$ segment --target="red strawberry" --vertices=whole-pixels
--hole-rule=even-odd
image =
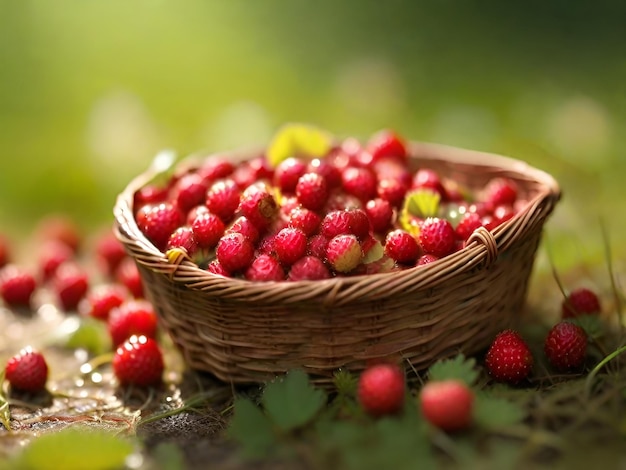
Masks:
[[[246,270],[253,260],[255,248],[253,243],[246,237],[240,233],[234,232],[225,234],[218,243],[216,250],[217,259],[225,270],[230,273]]]
[[[94,289],[88,292],[85,298],[79,303],[78,310],[82,315],[91,317],[102,320],[107,321],[111,310],[122,305],[128,296],[127,290],[122,286],[118,284],[101,284]]]
[[[347,273],[353,270],[360,264],[363,254],[361,246],[355,235],[349,234],[338,235],[329,241],[326,250],[326,258],[329,264],[333,267],[335,271],[342,273]]]
[[[121,262],[127,255],[124,246],[117,238],[113,232],[107,231],[106,233],[100,236],[96,243],[96,254],[103,267],[104,272],[111,277]]]
[[[484,189],[484,200],[493,208],[500,205],[514,205],[518,195],[517,185],[511,179],[498,177],[490,180]]]
[[[376,417],[394,414],[400,412],[404,406],[405,390],[405,380],[403,372],[398,366],[393,364],[382,363],[370,366],[361,373],[358,384],[357,397],[360,404],[366,413]]]
[[[174,205],[170,203],[162,203],[157,205],[145,207],[140,209],[141,217],[138,216],[137,222],[140,229],[146,237],[154,244],[157,249],[161,250],[165,249],[170,236],[184,221],[184,217],[178,208]]]
[[[468,239],[476,229],[482,226],[482,221],[480,215],[474,212],[466,212],[461,219],[456,227],[455,232],[458,239],[464,241]]]
[[[85,270],[77,264],[73,262],[68,262],[63,264],[57,269],[53,279],[53,289],[57,296],[60,306],[63,310],[68,311],[76,309],[79,303],[88,291],[89,283],[88,276]]]
[[[223,234],[219,237],[217,241],[225,234],[232,233],[239,233],[243,235],[247,238],[254,244],[259,240],[260,235],[259,231],[255,225],[248,218],[244,216],[239,216],[230,224]]]
[[[531,371],[533,363],[533,358],[530,349],[518,332],[509,329],[501,332],[496,336],[487,353],[485,363],[489,373],[495,380],[516,384],[527,378]]]
[[[234,180],[230,179],[220,180],[216,181],[209,189],[206,196],[206,205],[210,211],[218,216],[224,223],[228,223],[233,217],[240,203],[240,190]]]
[[[41,220],[36,230],[39,237],[42,241],[51,240],[55,240],[66,244],[75,252],[77,252],[81,241],[81,237],[80,232],[76,224],[68,217],[64,215],[50,215]]]
[[[429,381],[421,390],[420,397],[421,411],[425,418],[433,425],[447,432],[453,432],[465,429],[471,424],[473,413],[474,394],[468,386],[463,382],[458,380]]]
[[[314,280],[327,279],[331,277],[331,273],[325,264],[319,257],[310,255],[312,256],[305,256],[294,263],[291,267],[288,274],[288,279],[291,281]]]
[[[307,173],[314,173],[318,174],[324,178],[327,186],[330,189],[338,187],[341,183],[341,171],[329,161],[322,159],[312,159],[307,166]]]
[[[143,283],[136,263],[132,257],[126,257],[119,265],[115,273],[115,279],[121,284],[126,287],[135,298],[143,298],[144,296]]]
[[[217,180],[225,178],[231,175],[235,167],[233,163],[221,157],[213,156],[204,161],[198,170],[198,174],[202,176],[206,183],[211,184]]]
[[[323,175],[316,173],[305,173],[298,180],[295,190],[298,201],[306,208],[313,211],[318,211],[324,207],[329,197],[329,188],[326,179]]]
[[[5,370],[5,376],[12,388],[23,391],[30,392],[37,392],[44,389],[48,378],[48,367],[44,357],[40,352],[34,350],[30,347],[26,347],[8,361]]]
[[[583,364],[585,359],[587,346],[587,335],[582,327],[566,321],[561,321],[552,327],[546,338],[544,345],[544,349],[546,356],[551,364],[558,370],[563,371],[580,368]]]
[[[37,286],[35,278],[30,272],[16,265],[9,264],[3,267],[0,271],[0,294],[6,304],[15,307],[26,307],[30,306],[31,298]]]
[[[390,227],[394,214],[392,206],[390,202],[382,198],[376,198],[366,202],[365,210],[370,220],[373,232],[384,234],[389,227]]]
[[[59,266],[66,262],[73,260],[76,257],[74,251],[65,243],[55,240],[49,240],[44,242],[43,242],[39,251],[39,257],[38,262],[43,280],[46,281],[52,279]]]
[[[141,207],[149,204],[152,205],[158,204],[165,201],[167,198],[169,188],[150,184],[148,184],[137,191],[134,196],[134,207]]]
[[[408,189],[408,185],[404,184],[401,180],[394,178],[387,178],[385,179],[379,179],[377,187],[377,193],[378,197],[387,201],[394,207],[399,207],[403,204],[404,198]]]
[[[342,186],[347,193],[355,196],[362,201],[367,201],[377,196],[377,180],[376,176],[372,170],[368,168],[356,167],[347,167],[341,172],[342,182]]]
[[[587,314],[597,314],[601,312],[601,307],[599,299],[596,293],[590,289],[582,287],[570,292],[562,303],[562,318],[569,318]]]
[[[268,281],[281,281],[285,279],[285,273],[279,261],[269,254],[259,254],[245,272],[246,279],[253,281],[267,282]]]
[[[447,193],[438,173],[432,169],[422,168],[416,172],[412,182],[413,189],[425,189],[437,193],[442,201],[446,201],[448,198]]]
[[[302,230],[291,227],[287,227],[280,230],[275,236],[273,242],[273,246],[274,252],[280,262],[287,266],[292,264],[305,255],[307,248],[307,236]]]
[[[191,223],[191,227],[194,239],[200,249],[210,249],[214,248],[219,240],[223,235],[225,230],[225,226],[222,220],[216,215],[208,211],[203,213],[199,213]]]
[[[289,212],[288,219],[288,225],[301,230],[308,236],[312,235],[317,232],[322,218],[317,213],[303,207],[296,207]]]
[[[406,231],[401,229],[397,229],[388,233],[385,239],[385,243],[384,247],[385,253],[388,257],[399,263],[411,265],[415,263],[420,254],[420,248],[414,237]]]
[[[151,303],[146,300],[130,300],[111,310],[108,320],[108,328],[114,346],[118,345],[133,335],[143,335],[153,339],[156,335],[157,329],[157,315]]]
[[[446,219],[434,218],[427,218],[420,227],[419,242],[424,252],[432,254],[439,257],[443,257],[451,253],[456,248],[456,242],[455,231],[450,222]]]
[[[189,173],[184,175],[177,181],[172,190],[173,192],[173,199],[182,212],[186,212],[205,201],[206,194],[208,187],[207,183],[201,175],[197,173]]]
[[[296,185],[300,177],[307,172],[307,165],[303,160],[293,157],[291,157],[279,163],[274,172],[274,182],[276,186],[278,186],[283,193],[291,193],[295,192]]]
[[[243,215],[251,221],[259,231],[265,231],[270,225],[277,214],[279,209],[276,201],[268,186],[259,183],[250,186],[242,193],[239,209]]]
[[[368,152],[371,154],[373,161],[386,157],[396,157],[403,161],[407,159],[407,151],[405,143],[396,133],[390,130],[382,130],[372,136],[368,142],[366,147]]]
[[[192,258],[198,250],[198,246],[191,226],[185,225],[177,228],[170,236],[167,243],[166,248],[168,250],[175,248],[184,249],[187,254]]]
[[[162,353],[156,341],[145,336],[137,336],[133,335],[121,345],[117,348],[112,364],[114,373],[121,385],[136,385],[142,387],[156,385],[161,382],[164,369],[164,365]]]

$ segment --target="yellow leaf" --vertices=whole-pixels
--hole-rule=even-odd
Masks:
[[[321,157],[327,154],[332,145],[332,136],[327,132],[313,126],[295,123],[290,123],[281,127],[272,140],[267,151],[267,156],[268,162],[272,167],[276,167],[279,163],[288,158],[294,156],[314,158]]]

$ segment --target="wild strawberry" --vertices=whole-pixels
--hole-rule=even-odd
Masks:
[[[518,193],[516,182],[508,178],[496,177],[488,182],[484,189],[483,199],[493,208],[500,205],[513,205],[517,199]]]
[[[81,300],[78,306],[79,313],[84,316],[89,316],[101,320],[107,321],[111,310],[123,304],[128,297],[128,293],[126,289],[119,284],[101,284],[88,292],[85,298]]]
[[[366,203],[365,210],[370,220],[373,231],[377,233],[385,233],[391,225],[393,217],[393,209],[391,204],[389,201],[382,198],[374,198]]]
[[[185,225],[177,228],[170,236],[166,246],[166,250],[169,250],[173,248],[183,248],[189,256],[192,258],[198,249],[198,245],[195,239],[194,232],[190,226]]]
[[[374,161],[372,165],[372,168],[379,181],[386,180],[396,180],[404,187],[410,188],[413,176],[408,166],[406,161],[402,161],[395,157],[385,157]]]
[[[328,189],[332,189],[341,185],[341,174],[340,170],[326,159],[312,159],[307,166],[307,173],[315,173],[323,177],[326,183]]]
[[[455,229],[455,232],[457,239],[464,241],[468,239],[473,232],[478,228],[482,226],[482,222],[481,218],[477,213],[471,212],[466,212],[462,217]]]
[[[81,245],[82,237],[79,228],[72,219],[64,215],[59,215],[55,214],[43,218],[39,223],[36,229],[37,235],[42,241],[55,240],[64,243],[68,246],[76,253]]]
[[[393,206],[398,207],[402,206],[408,187],[408,186],[401,181],[395,178],[387,178],[385,179],[379,179],[377,187],[377,196],[387,201]]]
[[[345,234],[352,234],[352,222],[353,220],[350,211],[346,210],[335,210],[327,213],[322,220],[320,228],[320,233],[327,238],[330,239],[338,235]]]
[[[252,263],[255,249],[253,243],[246,237],[240,233],[233,232],[224,235],[217,244],[216,252],[216,256],[222,267],[229,273],[234,273],[245,270]]]
[[[239,188],[235,182],[231,179],[217,180],[207,191],[205,203],[209,211],[217,215],[224,223],[228,223],[233,217],[236,211],[239,206],[241,193]]]
[[[563,301],[561,306],[562,314],[562,318],[569,318],[581,315],[593,314],[597,314],[601,312],[601,307],[599,299],[596,293],[590,289],[582,287],[571,291]]]
[[[263,184],[255,184],[248,187],[242,194],[239,209],[243,215],[249,219],[260,232],[265,231],[270,225],[278,213],[278,206],[274,197],[269,188]]]
[[[211,184],[219,179],[223,179],[231,175],[235,167],[233,163],[226,159],[218,156],[212,156],[204,161],[202,165],[198,168],[197,172],[207,184]]]
[[[493,213],[493,217],[497,220],[497,226],[508,220],[512,218],[516,213],[512,205],[499,205],[494,208]]]
[[[560,371],[565,371],[580,368],[583,364],[586,356],[587,342],[587,335],[582,327],[566,321],[561,321],[552,327],[545,340],[544,349],[547,358],[554,368]]]
[[[267,254],[275,256],[274,242],[276,235],[275,233],[268,233],[258,242],[257,249],[258,253]]]
[[[248,268],[245,273],[245,279],[252,281],[264,282],[273,281],[281,281],[285,279],[285,273],[279,261],[269,254],[261,254],[256,257]]]
[[[45,388],[48,376],[48,366],[43,355],[30,347],[26,347],[16,355],[10,358],[5,368],[5,376],[12,388],[27,392],[37,392],[41,391]]]
[[[274,184],[280,189],[282,193],[293,193],[300,177],[307,172],[307,165],[303,160],[293,157],[284,160],[278,164],[274,172]]]
[[[34,276],[27,269],[11,264],[10,264],[3,267],[0,271],[0,294],[6,304],[13,307],[26,307],[30,306],[32,296],[37,286],[37,283]]]
[[[329,193],[329,189],[325,177],[317,173],[305,173],[298,180],[295,190],[298,200],[302,205],[304,207],[313,211],[319,211],[324,207],[328,199]]]
[[[88,273],[80,266],[73,262],[68,262],[59,266],[52,280],[53,289],[58,299],[60,306],[64,311],[68,311],[76,309],[80,301],[88,291],[89,285]]]
[[[161,382],[164,369],[164,365],[162,353],[156,341],[145,336],[132,336],[118,347],[115,353],[112,364],[114,373],[121,385],[133,385],[144,387],[155,385]]]
[[[398,366],[393,364],[382,363],[370,366],[361,373],[358,383],[357,396],[358,401],[366,413],[376,417],[395,414],[401,411],[404,407],[405,391],[405,380],[403,372]]]
[[[193,233],[193,237],[199,248],[204,250],[213,249],[217,244],[219,240],[223,235],[225,231],[225,226],[222,220],[216,215],[210,212],[207,212],[198,214],[191,224],[191,229]]]
[[[143,216],[138,221],[139,228],[150,242],[151,241],[157,249],[161,250],[165,249],[170,236],[184,221],[184,217],[178,208],[174,205],[170,203],[163,203],[142,209]]]
[[[385,253],[388,257],[401,264],[413,265],[420,254],[420,248],[415,238],[408,232],[402,229],[397,229],[389,232],[386,236],[384,246]]]
[[[432,262],[436,261],[440,258],[436,256],[431,254],[422,254],[418,259],[416,264],[417,266],[421,266],[432,263]]]
[[[138,298],[143,298],[144,296],[143,282],[140,275],[137,265],[133,258],[127,256],[119,265],[115,273],[115,278],[117,282],[126,287],[133,297]]]
[[[279,261],[285,265],[290,265],[305,255],[307,248],[307,236],[302,230],[291,227],[286,227],[279,231],[274,238],[274,244],[273,242],[274,251]]]
[[[433,170],[425,168],[420,168],[415,174],[413,178],[412,185],[412,189],[424,189],[432,191],[436,193],[440,196],[441,201],[445,201],[448,200],[446,190],[437,172]]]
[[[451,253],[455,248],[456,241],[454,229],[449,221],[445,219],[435,218],[427,218],[420,227],[419,242],[424,252],[433,254],[439,257],[443,257]]]
[[[50,280],[54,275],[59,266],[67,262],[74,260],[76,255],[74,251],[65,243],[54,240],[49,240],[42,243],[39,250],[38,263],[42,279],[46,281]]]
[[[346,193],[342,191],[336,191],[331,193],[325,206],[323,212],[325,213],[329,213],[336,210],[350,210],[356,208],[362,208],[363,204],[360,199],[353,195]]]
[[[405,142],[394,132],[390,130],[382,130],[373,135],[369,140],[366,147],[367,151],[372,155],[372,159],[375,161],[384,157],[396,157],[400,160],[405,161],[407,158],[407,151]]]
[[[318,256],[308,255],[310,256],[305,256],[294,263],[290,268],[288,275],[288,279],[291,281],[316,280],[327,279],[331,277],[331,274],[329,270],[322,260]]]
[[[244,189],[260,181],[271,181],[273,177],[273,173],[266,160],[264,157],[258,157],[238,165],[234,170],[231,177],[237,184],[240,189]]]
[[[210,212],[207,206],[203,203],[194,207],[188,211],[186,215],[185,222],[188,225],[192,225],[194,221],[198,216],[206,214]]]
[[[240,233],[246,237],[255,245],[259,239],[260,235],[259,229],[245,216],[239,216],[228,226],[224,233]]]
[[[157,315],[151,303],[146,300],[128,300],[110,311],[108,322],[108,328],[112,341],[114,347],[118,345],[133,335],[144,335],[150,338],[155,338],[157,330]]]
[[[317,234],[310,238],[308,242],[308,246],[307,250],[309,254],[322,259],[326,258],[326,250],[328,243],[329,239],[321,234]]]
[[[511,330],[504,330],[497,335],[491,345],[486,355],[485,364],[490,375],[496,380],[516,384],[527,378],[531,371],[533,363],[533,358],[530,349],[518,332]]]
[[[350,233],[354,234],[360,241],[368,237],[369,237],[371,229],[371,223],[369,218],[367,214],[364,209],[358,208],[354,208],[347,211],[351,218],[350,223]]]
[[[102,267],[105,274],[111,276],[115,271],[121,262],[127,255],[123,244],[122,244],[111,230],[108,230],[97,239],[95,250],[98,261]]]
[[[10,251],[9,244],[7,240],[4,236],[0,234],[0,268],[4,267],[9,261],[10,259]]]
[[[357,267],[360,263],[363,255],[361,246],[356,236],[351,234],[343,234],[335,237],[329,240],[326,251],[326,259],[335,271],[342,273],[348,273]]]
[[[347,193],[355,196],[362,201],[366,201],[377,196],[377,180],[376,176],[371,169],[359,167],[348,167],[341,172],[342,182],[342,186]]]
[[[230,273],[224,269],[224,268],[219,262],[216,258],[209,263],[207,267],[207,271],[213,274],[220,275],[220,276],[229,277]]]
[[[320,215],[315,212],[303,207],[296,207],[289,213],[288,226],[299,229],[303,231],[308,236],[312,235],[317,232],[321,221]]]
[[[166,201],[168,194],[169,188],[167,187],[150,184],[139,189],[134,195],[134,207],[138,208],[147,205],[156,205]]]
[[[452,380],[433,381],[426,383],[422,389],[419,396],[422,414],[431,424],[446,432],[453,432],[462,430],[468,428],[472,422],[473,412],[474,394],[468,386],[462,381],[451,379]]]
[[[172,189],[173,193],[172,197],[180,211],[187,212],[192,208],[204,202],[208,188],[208,186],[202,176],[195,172],[191,172],[183,175],[176,183]]]

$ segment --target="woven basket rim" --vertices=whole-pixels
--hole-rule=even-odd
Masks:
[[[498,169],[539,185],[541,190],[512,218],[500,225],[491,232],[483,228],[476,231],[463,249],[427,265],[413,267],[393,272],[334,277],[326,280],[314,280],[267,282],[254,282],[243,279],[225,277],[208,272],[189,260],[174,264],[145,237],[135,222],[133,207],[134,193],[160,173],[150,168],[131,180],[124,190],[118,195],[114,209],[116,235],[137,262],[152,269],[169,275],[173,283],[234,300],[262,302],[266,299],[299,302],[324,297],[326,302],[339,305],[355,301],[374,301],[381,297],[380,290],[388,293],[410,281],[416,290],[436,285],[444,281],[458,269],[471,269],[488,265],[519,238],[523,236],[526,229],[545,219],[561,196],[560,186],[551,175],[520,160],[505,156],[434,143],[412,141],[408,143],[409,156],[420,161],[444,161],[448,163]],[[204,158],[215,156],[229,157],[236,160],[258,154],[259,150],[244,149],[227,152],[204,153]],[[177,164],[177,168],[195,162],[201,154],[194,153]]]

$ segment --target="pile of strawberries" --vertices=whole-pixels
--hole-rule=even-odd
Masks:
[[[172,176],[165,185],[150,184],[139,190],[134,197],[135,218],[141,232],[161,251],[181,250],[201,267],[214,274],[256,281],[292,281],[326,279],[331,277],[392,271],[426,264],[447,256],[464,247],[472,232],[480,226],[492,229],[512,217],[526,203],[513,180],[496,177],[479,190],[472,191],[428,168],[413,169],[404,140],[392,131],[382,131],[372,136],[364,146],[352,138],[335,145],[331,140],[315,152],[302,151],[305,145],[293,145],[293,152],[285,152],[276,159],[271,145],[265,154],[237,164],[219,156],[209,157],[197,168]]]
[[[43,221],[37,230],[38,236],[35,266],[18,263],[12,259],[14,254],[6,237],[0,237],[0,296],[4,304],[16,314],[28,318],[42,303],[52,303],[64,314],[92,318],[105,322],[114,352],[112,368],[120,384],[153,385],[159,383],[164,368],[162,353],[156,341],[157,331],[157,316],[152,304],[143,298],[143,286],[135,263],[126,253],[122,245],[109,230],[96,239],[92,257],[86,255],[78,228],[67,218],[53,216]],[[39,392],[45,388],[48,376],[48,366],[41,352],[27,345],[7,362],[5,376],[13,388],[25,392]]]

